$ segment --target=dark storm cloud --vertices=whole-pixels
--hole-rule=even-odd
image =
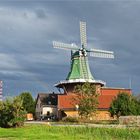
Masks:
[[[1,60],[0,65],[0,76],[4,83],[4,90],[5,94],[18,94],[23,90],[29,90],[35,94],[42,91],[45,92],[56,90],[52,86],[60,80],[64,80],[69,72],[70,64],[70,51],[52,49],[52,41],[55,40],[61,41],[67,43],[75,43],[80,46],[79,25],[79,20],[83,20],[87,22],[88,47],[115,51],[115,60],[110,60],[93,58],[89,58],[91,69],[91,71],[96,79],[100,79],[106,81],[108,86],[119,87],[124,87],[128,88],[130,79],[132,80],[132,87],[135,93],[138,93],[140,89],[138,85],[139,81],[139,72],[140,68],[139,61],[140,57],[139,54],[140,50],[139,46],[140,42],[140,25],[140,19],[139,15],[140,11],[140,2],[136,1],[133,2],[129,1],[124,2],[108,1],[102,2],[104,1],[70,1],[66,2],[62,1],[21,1],[10,1],[6,2],[1,2],[0,11],[0,56]]]
[[[36,12],[37,17],[42,19],[47,18],[45,11],[42,9],[37,9]]]

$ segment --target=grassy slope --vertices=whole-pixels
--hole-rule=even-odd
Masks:
[[[0,128],[0,140],[2,140],[4,137],[5,139],[3,140],[140,140],[140,130],[125,129],[103,128],[96,128],[78,127],[60,127],[41,125],[26,125],[26,126],[22,128],[18,128],[6,129]]]

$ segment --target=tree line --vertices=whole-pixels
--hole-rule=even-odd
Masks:
[[[33,113],[31,114],[35,115],[35,102],[30,92],[25,92],[23,93],[22,93],[18,96],[11,98],[9,98],[5,100],[0,102],[0,127],[7,127],[5,128],[12,127],[18,127],[23,125],[26,118],[26,114],[29,113]],[[97,93],[95,85],[88,83],[84,83],[86,84],[83,84],[75,86],[75,90],[74,91],[76,96],[74,96],[74,103],[78,103],[74,106],[77,106],[77,109],[80,117],[81,116],[83,118],[88,119],[95,113],[98,107],[98,98],[99,94]],[[140,98],[134,96],[127,93],[119,93],[114,99],[111,104],[109,110],[110,113],[112,117],[117,116],[118,119],[120,117],[118,116],[136,115],[140,115]]]

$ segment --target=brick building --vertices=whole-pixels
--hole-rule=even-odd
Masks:
[[[94,114],[93,119],[100,120],[106,120],[115,119],[111,117],[109,112],[109,108],[111,104],[113,99],[121,92],[126,92],[124,93],[132,94],[131,91],[131,89],[117,88],[102,87],[100,90],[100,95],[98,97],[98,103],[99,103],[98,105],[97,112]],[[78,110],[76,106],[76,103],[75,105],[73,101],[74,95],[75,94],[65,94],[63,95],[58,95],[58,101],[57,108],[59,111],[59,116],[57,116],[61,119],[63,117],[61,113],[61,111],[66,113],[65,114],[66,116],[70,116],[77,117],[78,115]]]
[[[78,115],[78,111],[77,104],[73,102],[75,101],[73,99],[75,95],[71,93],[71,94],[51,94],[43,93],[45,94],[40,93],[37,97],[36,108],[36,116],[38,120],[42,115],[46,115],[48,114],[57,118],[61,119],[64,117],[68,116],[77,117]],[[98,96],[98,100],[99,104],[98,105],[97,112],[94,114],[93,119],[100,120],[106,120],[115,119],[111,117],[109,111],[108,111],[113,99],[121,92],[126,92],[124,93],[132,94],[131,91],[131,89],[117,88],[102,87],[100,90],[100,95]]]

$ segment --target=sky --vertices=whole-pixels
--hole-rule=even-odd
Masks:
[[[54,85],[61,80],[65,80],[70,69],[70,51],[62,50],[53,48],[52,41],[58,41],[66,43],[75,43],[80,46],[79,25],[79,21],[85,21],[87,24],[87,36],[88,48],[102,49],[105,50],[114,51],[115,59],[105,59],[89,57],[89,63],[91,72],[96,79],[105,81],[107,87],[111,87],[132,88],[134,94],[139,94],[140,92],[140,38],[140,1],[134,1],[121,0],[117,1],[113,0],[90,0],[86,1],[82,0],[69,0],[65,1],[61,0],[28,0],[0,0],[0,74],[0,78],[3,82],[3,96],[13,96],[18,95],[22,92],[30,92],[35,98],[38,93],[47,93],[58,92]]]

